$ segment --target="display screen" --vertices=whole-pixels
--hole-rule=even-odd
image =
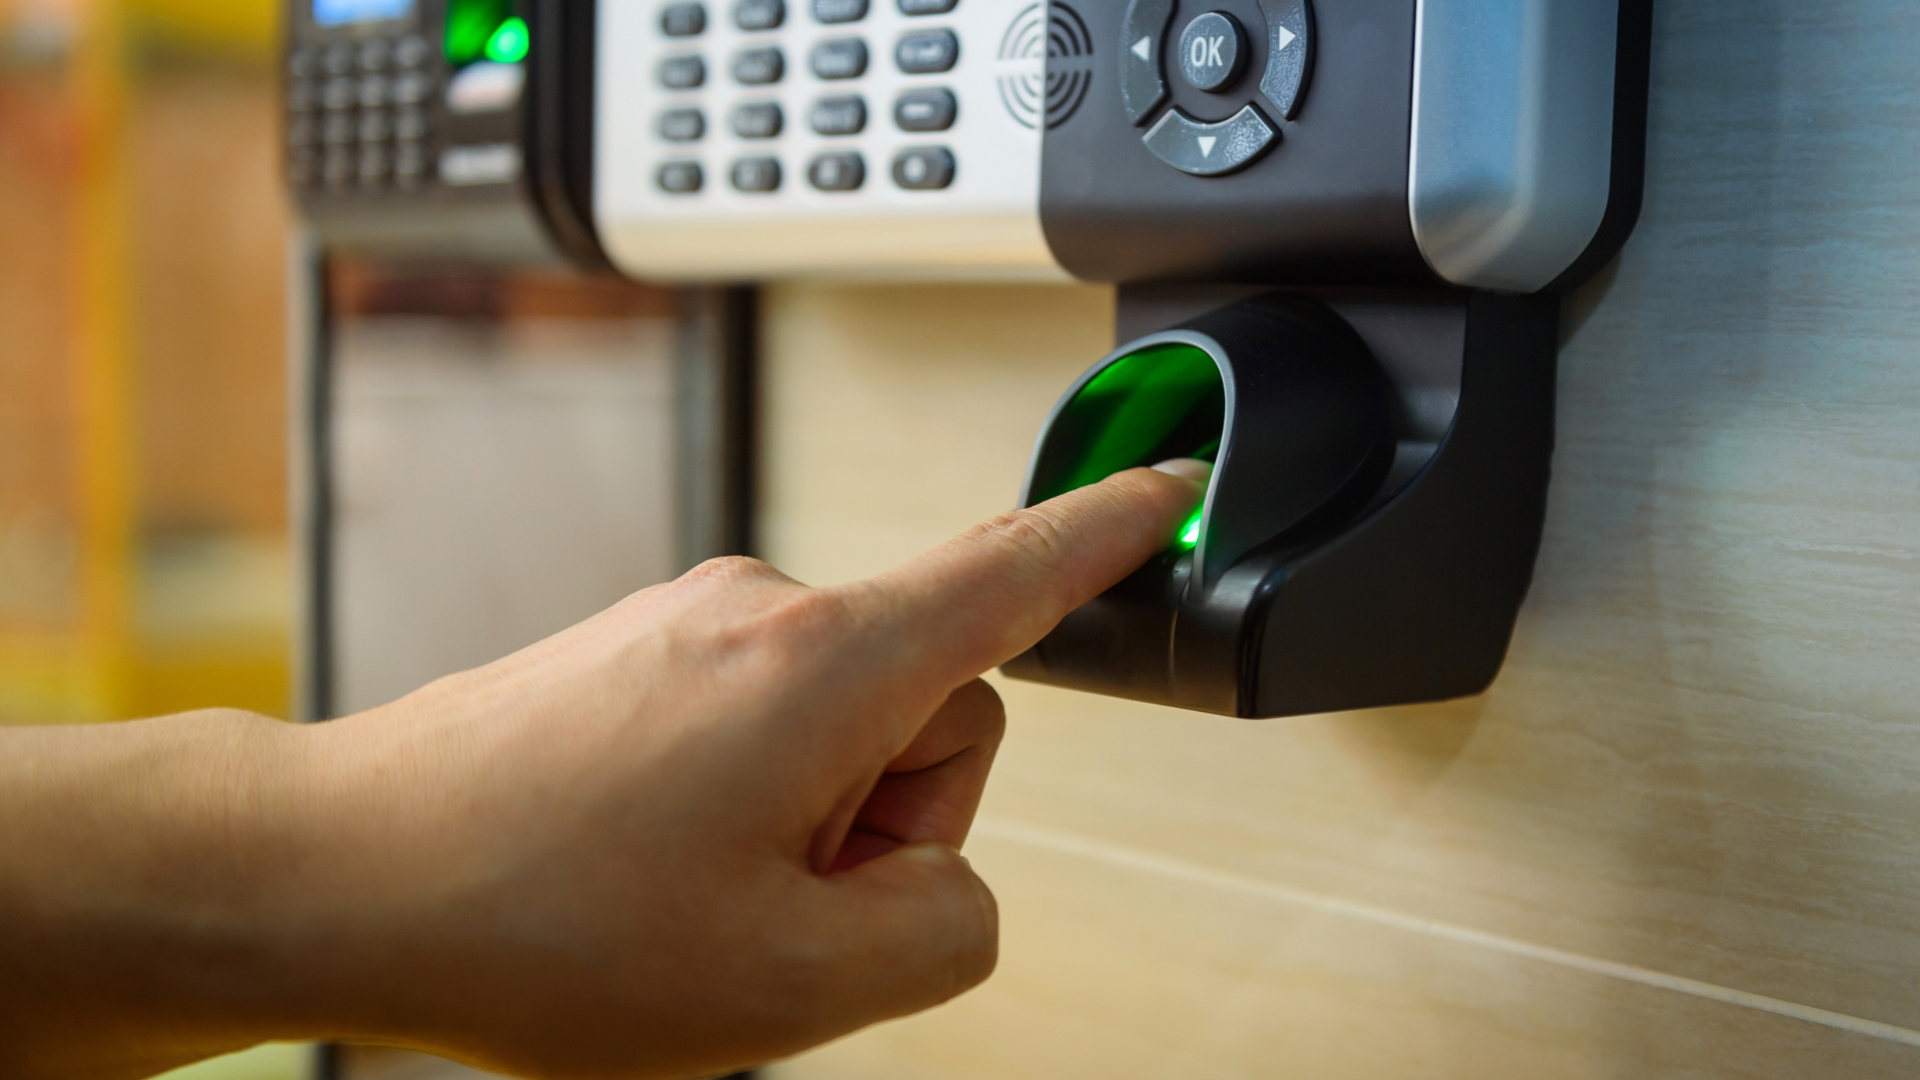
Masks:
[[[313,0],[313,21],[320,26],[336,26],[396,19],[411,14],[415,0]]]

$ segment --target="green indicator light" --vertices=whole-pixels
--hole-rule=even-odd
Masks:
[[[524,22],[513,16],[513,0],[446,0],[443,49],[447,61],[454,67],[460,67],[492,56],[493,43],[509,23],[518,23],[520,36],[525,41],[527,32]]]
[[[530,38],[528,27],[522,18],[515,16],[507,19],[495,30],[485,46],[485,55],[490,60],[502,63],[515,63],[524,59],[529,52]]]
[[[1179,536],[1179,542],[1186,545],[1196,545],[1200,535],[1201,525],[1201,510],[1197,508],[1184,526]]]

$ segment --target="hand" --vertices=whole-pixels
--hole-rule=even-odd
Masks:
[[[131,1052],[168,1032],[177,1059],[270,1038],[333,1038],[421,1047],[508,1072],[549,1077],[707,1076],[782,1057],[868,1024],[935,1005],[983,981],[995,963],[998,921],[992,895],[959,855],[1005,723],[998,696],[977,676],[1035,643],[1063,616],[1162,550],[1200,495],[1201,462],[1135,470],[985,524],[893,571],[848,587],[809,589],[750,559],[716,560],[494,664],[440,680],[390,705],[322,725],[287,727],[236,714],[202,714],[93,729],[1,731],[0,793],[0,988],[0,1048],[7,1076],[60,1075],[64,1042],[92,1032],[93,1076],[136,1076],[169,1062]],[[76,819],[58,808],[97,802],[120,781],[128,831],[94,859],[100,814]],[[131,980],[114,943],[135,943]]]

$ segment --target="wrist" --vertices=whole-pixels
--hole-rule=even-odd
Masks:
[[[322,1018],[295,975],[309,942],[299,923],[301,878],[320,837],[313,809],[315,741],[303,729],[234,711],[210,711],[124,724],[6,731],[0,781],[0,951],[9,956],[14,992],[0,991],[0,1041],[14,1057],[7,1075],[36,1076],[35,1058],[56,1064],[60,1075],[85,1074],[80,1057],[103,1075],[148,1075],[167,1066],[270,1039],[307,1036]]]

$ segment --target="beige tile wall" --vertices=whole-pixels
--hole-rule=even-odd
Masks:
[[[1568,304],[1555,479],[1545,545],[1506,672],[1484,697],[1430,706],[1266,722],[1234,722],[1003,681],[1013,723],[972,854],[1004,905],[1003,970],[986,987],[942,1010],[857,1036],[775,1071],[784,1080],[1341,1076],[1920,1076],[1920,302],[1920,67],[1920,27],[1885,0],[1701,2],[1659,4],[1647,211],[1624,258]],[[803,580],[837,582],[890,564],[1011,503],[1036,426],[1067,381],[1108,347],[1112,297],[1100,288],[842,287],[782,286],[768,295],[764,536],[768,557]]]

